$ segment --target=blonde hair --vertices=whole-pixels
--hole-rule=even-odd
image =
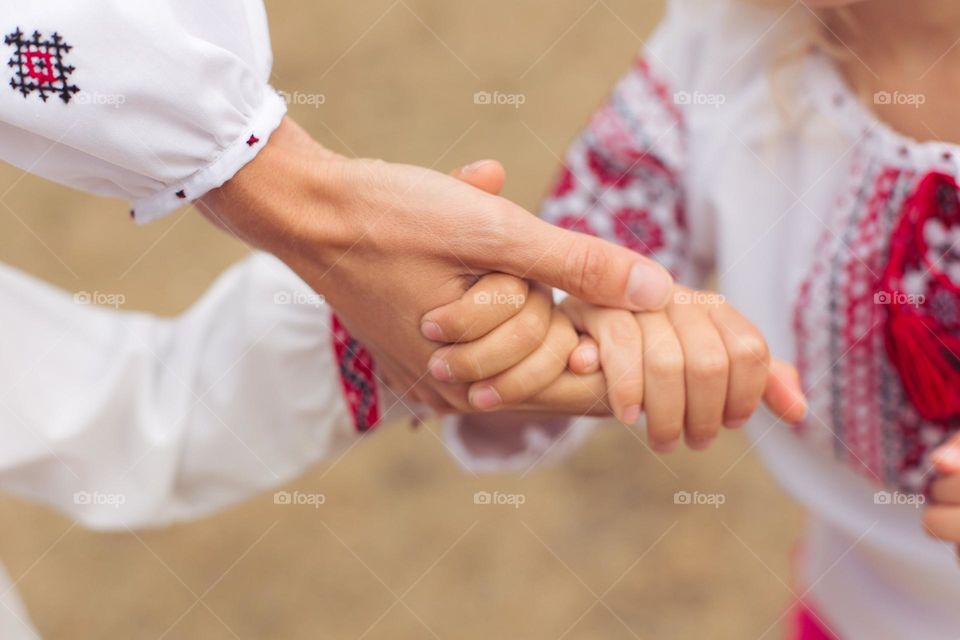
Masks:
[[[744,3],[769,9],[784,8],[800,14],[796,22],[797,28],[790,38],[783,41],[770,68],[770,80],[774,98],[780,111],[787,123],[795,123],[797,114],[792,111],[790,96],[794,95],[791,85],[796,79],[795,73],[800,63],[812,52],[819,51],[839,64],[850,59],[853,54],[842,43],[835,30],[839,24],[854,33],[858,30],[856,20],[848,7],[813,9],[791,0],[739,0]],[[862,93],[865,89],[854,86],[852,90],[856,93]]]

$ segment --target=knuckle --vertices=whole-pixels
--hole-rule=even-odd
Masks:
[[[671,351],[659,350],[647,355],[647,367],[648,375],[655,377],[661,380],[673,380],[682,378],[684,367],[684,359],[682,355]]]
[[[529,286],[525,280],[511,276],[503,276],[496,281],[495,290],[499,298],[510,300],[516,300],[526,302]]]
[[[521,315],[517,318],[514,330],[517,337],[524,344],[541,344],[549,328],[549,319],[539,314],[529,313]]]
[[[569,291],[593,291],[602,287],[606,279],[609,263],[609,257],[591,243],[584,246],[577,244],[572,245],[567,254],[566,261],[566,278]]]
[[[734,343],[731,349],[730,358],[738,362],[750,364],[757,363],[767,363],[770,358],[770,354],[769,347],[765,339],[758,333],[752,333],[752,334],[739,337]]]
[[[707,350],[697,354],[694,358],[687,366],[687,374],[693,382],[701,383],[707,381],[712,381],[720,378],[724,378],[728,375],[729,367],[729,360],[725,352],[718,350]]]
[[[632,314],[628,312],[611,312],[607,316],[605,321],[607,325],[607,332],[609,340],[615,344],[622,345],[627,345],[635,343],[639,332],[637,322]]]

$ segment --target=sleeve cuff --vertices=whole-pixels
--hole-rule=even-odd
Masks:
[[[196,200],[210,191],[223,185],[246,165],[255,158],[268,141],[273,132],[279,127],[287,111],[285,100],[270,87],[266,87],[266,99],[250,120],[246,130],[235,140],[213,161],[182,182],[171,186],[155,194],[132,203],[131,216],[138,224],[146,224],[162,218],[190,201]]]
[[[573,418],[561,416],[546,418],[516,414],[477,414],[462,416],[447,416],[442,419],[443,439],[450,453],[465,470],[481,474],[512,473],[525,473],[536,467],[554,464],[563,460],[580,447],[602,421],[586,417]]]
[[[331,324],[333,335],[333,346],[345,401],[352,417],[355,429],[359,432],[366,432],[375,428],[381,419],[379,396],[375,362],[367,349],[351,336],[336,314],[331,314]]]

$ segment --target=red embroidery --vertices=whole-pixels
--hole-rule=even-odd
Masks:
[[[795,315],[799,367],[810,404],[810,414],[800,433],[833,449],[838,457],[875,482],[894,485],[907,491],[924,492],[932,476],[928,455],[953,432],[960,428],[960,419],[932,420],[933,414],[913,401],[909,389],[917,374],[916,361],[898,359],[903,340],[917,337],[913,329],[890,331],[890,317],[899,317],[906,311],[896,303],[909,303],[916,294],[928,296],[928,303],[908,311],[913,314],[939,313],[944,327],[952,326],[953,336],[960,334],[960,325],[950,325],[940,309],[960,309],[960,292],[941,287],[934,291],[924,270],[909,267],[921,254],[914,207],[904,204],[917,183],[915,174],[894,168],[861,166],[863,185],[855,190],[817,246],[819,252],[796,300]],[[952,265],[942,270],[960,269],[960,256],[954,256]],[[896,256],[902,250],[915,258],[901,262]],[[909,355],[918,356],[918,350],[907,348]],[[903,225],[910,225],[909,235]],[[943,302],[930,304],[936,298]]]
[[[31,51],[25,54],[26,63],[28,75],[42,84],[49,84],[56,80],[53,70],[53,56],[49,52]]]
[[[702,279],[704,270],[690,258],[682,187],[679,179],[684,157],[684,129],[682,116],[666,84],[656,79],[650,67],[641,59],[621,81],[609,101],[594,114],[587,128],[569,149],[561,175],[551,195],[542,206],[542,217],[556,225],[607,239],[654,258],[673,272],[681,280],[694,285]]]
[[[252,147],[253,146],[257,144],[260,140],[259,138],[254,135],[251,135],[248,139],[246,143],[247,145]]]
[[[374,428],[380,420],[378,395],[374,361],[369,351],[352,337],[337,316],[332,316],[333,343],[336,359],[338,364],[343,392],[354,421],[355,428],[359,431],[364,432]]]
[[[180,199],[186,199],[186,195],[184,190],[181,190],[175,193],[176,197]]]
[[[55,32],[48,38],[43,38],[39,31],[35,31],[30,38],[26,38],[20,28],[4,37],[4,44],[14,47],[14,53],[7,65],[14,70],[14,76],[9,83],[10,87],[27,98],[31,93],[37,93],[42,101],[46,102],[51,95],[58,96],[65,103],[69,103],[74,95],[81,90],[77,86],[68,83],[69,76],[76,69],[71,65],[64,64],[64,56],[71,51],[72,46],[67,44],[59,34]]]

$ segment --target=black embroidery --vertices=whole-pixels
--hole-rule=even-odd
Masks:
[[[56,31],[48,38],[44,39],[39,31],[35,31],[30,38],[26,38],[23,32],[19,28],[14,32],[4,37],[4,43],[15,48],[14,54],[7,64],[16,72],[9,85],[25,97],[36,91],[45,103],[51,95],[60,97],[64,103],[69,103],[75,93],[81,90],[75,85],[68,84],[69,75],[76,69],[72,66],[64,64],[64,55],[71,51],[72,46],[67,44]]]
[[[186,195],[184,190],[181,190],[175,193],[176,197],[180,199],[185,199]]]

